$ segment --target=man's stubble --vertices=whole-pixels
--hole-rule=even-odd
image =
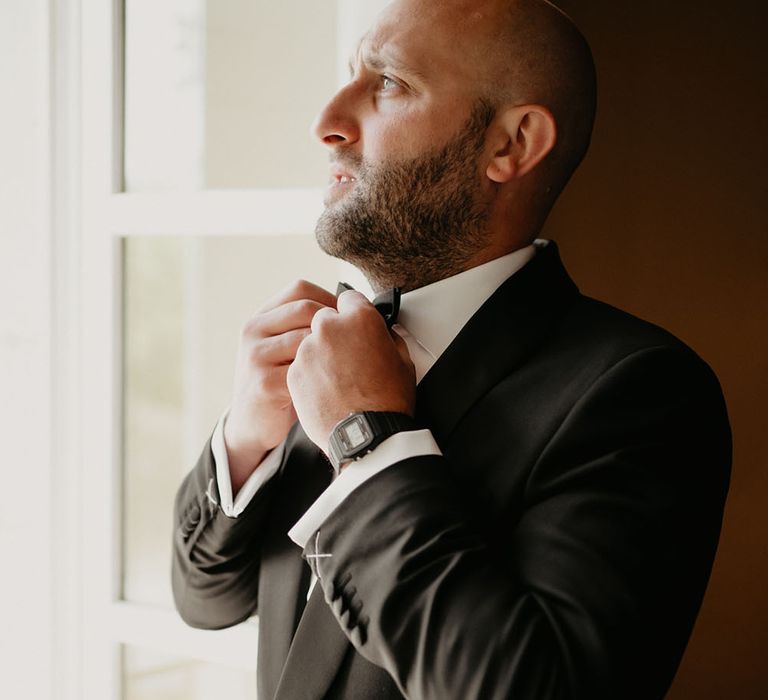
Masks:
[[[320,248],[330,255],[350,262],[363,272],[376,292],[396,286],[405,291],[418,288],[463,271],[472,257],[487,244],[488,205],[483,202],[478,171],[478,159],[484,148],[486,131],[494,115],[493,109],[484,101],[478,101],[470,117],[455,138],[438,150],[404,162],[373,166],[364,162],[359,156],[339,150],[335,156],[336,161],[353,169],[356,174],[355,188],[346,198],[327,207],[318,221],[315,233]]]

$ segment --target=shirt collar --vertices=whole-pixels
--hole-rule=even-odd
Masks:
[[[403,294],[397,324],[404,327],[432,357],[434,363],[448,347],[464,326],[505,280],[514,274],[534,257],[537,245],[543,245],[545,241],[536,241],[536,243],[448,278]]]

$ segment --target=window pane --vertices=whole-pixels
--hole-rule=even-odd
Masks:
[[[125,0],[125,187],[130,191],[182,189],[319,187],[327,180],[327,156],[310,134],[310,124],[336,87],[336,1],[302,0],[282,3],[258,0]]]
[[[123,650],[123,700],[209,700],[213,698],[225,698],[229,700],[254,700],[256,693],[256,673],[223,667],[190,659],[176,657],[149,650],[126,646]]]
[[[311,236],[256,237],[128,237],[124,243],[124,386],[123,595],[128,600],[151,604],[172,605],[169,577],[173,499],[181,479],[193,466],[220,415],[228,404],[240,327],[265,300],[300,276],[335,291],[338,264],[320,252]]]

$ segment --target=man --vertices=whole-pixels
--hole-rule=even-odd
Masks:
[[[403,307],[391,330],[377,308],[355,290],[333,295],[305,281],[277,295],[243,329],[232,404],[177,496],[173,585],[178,609],[189,625],[222,628],[259,613],[259,698],[523,698],[662,698],[671,683],[699,608],[715,552],[729,476],[730,432],[719,385],[708,367],[687,347],[660,329],[579,294],[560,262],[555,244],[536,240],[552,205],[586,152],[594,119],[595,79],[589,47],[569,20],[544,0],[397,0],[363,39],[351,63],[351,78],[323,110],[314,128],[331,153],[331,184],[316,236],[324,251],[358,265],[377,293],[400,287]]]

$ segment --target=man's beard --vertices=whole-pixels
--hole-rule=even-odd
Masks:
[[[350,262],[364,273],[376,292],[395,285],[407,292],[466,270],[467,263],[487,242],[488,205],[482,202],[478,164],[485,142],[485,132],[493,117],[493,108],[480,100],[458,135],[443,148],[408,161],[373,167],[358,157],[339,149],[336,160],[354,170],[356,178],[354,189],[344,199],[328,206],[318,221],[315,234],[320,248],[330,255]]]

